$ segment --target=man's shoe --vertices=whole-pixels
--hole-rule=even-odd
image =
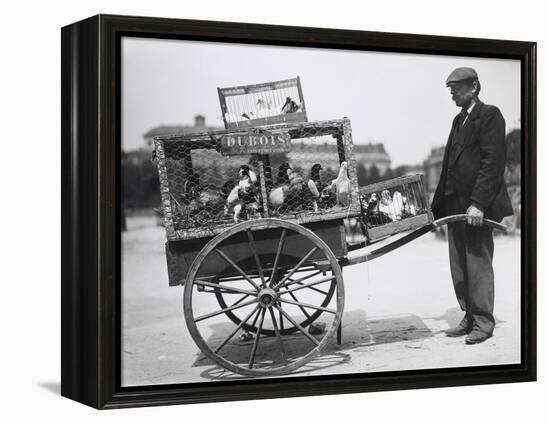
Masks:
[[[466,335],[470,333],[470,330],[467,328],[462,326],[458,326],[445,330],[445,332],[446,336],[451,337],[458,337]]]
[[[465,339],[465,343],[470,345],[474,344],[478,344],[483,342],[492,336],[489,334],[483,332],[479,330],[473,330]]]

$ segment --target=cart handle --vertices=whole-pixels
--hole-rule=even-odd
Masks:
[[[375,259],[388,253],[406,244],[431,231],[442,226],[452,222],[462,222],[467,220],[467,214],[457,214],[438,219],[431,223],[423,226],[386,245],[352,258],[346,257],[341,261],[341,265],[343,266],[356,264]],[[494,221],[488,219],[484,219],[483,224],[503,232],[507,232],[507,227]]]
[[[438,228],[446,224],[453,222],[461,222],[467,220],[467,214],[456,214],[458,215],[453,215],[445,217],[435,220],[432,224],[434,228]],[[483,219],[483,224],[490,227],[501,231],[505,233],[507,232],[507,227],[504,225],[488,219]]]

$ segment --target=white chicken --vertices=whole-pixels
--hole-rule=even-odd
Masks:
[[[227,208],[233,208],[233,219],[237,223],[244,207],[247,217],[258,217],[259,204],[256,187],[257,177],[254,171],[252,171],[248,165],[242,165],[239,169],[238,173],[239,177],[239,183],[232,189],[227,198]]]
[[[348,169],[348,165],[346,161],[343,161],[340,166],[339,174],[338,174],[337,178],[332,181],[330,186],[332,191],[336,196],[337,203],[342,206],[348,206],[351,201],[351,183],[349,179],[347,171]]]
[[[402,195],[399,191],[395,191],[392,197],[389,190],[382,190],[381,197],[379,207],[380,212],[384,213],[390,217],[392,221],[397,221],[402,219],[405,205],[404,197]]]

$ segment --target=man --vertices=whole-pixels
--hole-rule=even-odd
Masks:
[[[466,335],[465,344],[481,343],[492,336],[495,324],[493,315],[494,299],[494,276],[492,262],[494,248],[492,230],[483,224],[484,218],[500,221],[513,212],[504,181],[505,159],[505,122],[499,108],[482,103],[478,97],[481,87],[476,71],[471,68],[458,68],[453,71],[446,80],[452,99],[461,111],[454,119],[445,151],[440,179],[432,203],[434,218],[465,213],[468,221],[448,224],[449,253],[451,273],[456,296],[459,304],[465,315],[457,327],[446,330],[447,336],[456,337]]]

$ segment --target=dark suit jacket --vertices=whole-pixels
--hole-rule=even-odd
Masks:
[[[432,203],[432,208],[435,218],[455,214],[465,213],[468,207],[473,203],[483,208],[485,217],[499,222],[506,216],[512,215],[513,211],[504,180],[505,160],[506,156],[505,137],[505,121],[498,107],[484,104],[477,98],[476,104],[458,134],[455,143],[451,142],[458,114],[455,119],[446,146],[440,179]],[[447,177],[452,179],[458,202],[454,202],[454,207],[450,208],[443,201]]]

